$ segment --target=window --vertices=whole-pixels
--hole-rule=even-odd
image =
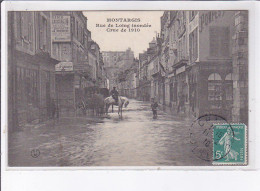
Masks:
[[[189,36],[189,46],[190,60],[191,62],[195,62],[197,60],[198,56],[198,28],[196,28]]]
[[[208,101],[213,101],[213,103],[211,105],[212,108],[221,108],[222,92],[222,86],[221,77],[220,75],[216,73],[211,73],[213,74],[209,75],[208,82]]]
[[[70,25],[71,29],[70,29],[73,36],[74,32],[74,17],[71,17],[71,21]]]
[[[233,82],[232,75],[230,72],[225,78],[225,86],[224,90],[225,96],[227,101],[232,101],[233,99]]]
[[[23,36],[24,40],[28,40],[29,34],[29,30],[28,26],[29,22],[29,16],[27,12],[21,12],[21,26],[22,38]]]
[[[232,73],[231,73],[227,74],[227,75],[225,79],[227,81],[233,80],[232,75]]]
[[[183,49],[182,53],[183,53],[182,57],[185,58],[186,54],[186,36],[184,35],[182,40],[183,42]]]
[[[42,50],[46,51],[47,49],[47,19],[41,15],[39,13],[39,22],[40,26],[39,37],[39,48]]]
[[[75,35],[76,33],[76,37],[77,39],[79,34],[78,27],[78,21],[76,21],[76,31]]]
[[[29,32],[28,36],[29,35],[28,39],[31,43],[33,39],[33,30],[32,23],[29,23]]]
[[[219,74],[215,73],[214,73],[210,75],[208,79],[209,80],[221,80],[221,78]]]
[[[17,36],[19,40],[22,36],[22,13],[21,12],[17,12],[16,14],[17,18]]]
[[[210,56],[213,57],[228,57],[229,55],[229,39],[230,41],[229,34],[229,28],[227,27],[221,27],[211,26],[209,31],[210,47]]]

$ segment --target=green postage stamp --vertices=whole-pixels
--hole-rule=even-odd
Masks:
[[[247,126],[244,124],[214,124],[213,133],[213,165],[246,165],[247,163]]]

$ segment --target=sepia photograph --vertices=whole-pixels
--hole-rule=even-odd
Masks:
[[[78,167],[167,166],[227,166],[231,165],[242,166],[248,165],[249,91],[248,58],[249,10],[175,10],[160,10],[123,10],[50,11],[7,11],[7,36],[8,129],[7,158],[7,167]]]

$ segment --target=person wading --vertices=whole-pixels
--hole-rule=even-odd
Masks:
[[[153,98],[151,98],[151,107],[153,114],[153,118],[156,119],[157,117],[157,111],[158,105],[157,101]]]

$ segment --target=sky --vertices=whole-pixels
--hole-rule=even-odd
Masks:
[[[92,39],[98,43],[102,51],[125,51],[129,46],[134,52],[136,57],[138,57],[138,54],[141,53],[148,48],[149,44],[153,39],[156,35],[156,31],[158,34],[160,31],[160,18],[163,14],[163,11],[86,11],[82,13],[87,17],[88,21],[88,29],[91,31]],[[115,24],[148,24],[152,27],[140,27],[140,32],[129,32],[127,28],[123,28],[128,32],[107,32],[106,30],[112,27],[108,27],[108,24],[113,24],[113,29],[123,29],[121,28],[115,27]],[[136,17],[136,21],[140,18],[140,22],[112,22],[107,22],[107,19],[111,19],[114,18],[122,18],[126,19],[129,18],[131,19]],[[96,27],[96,24],[105,24],[107,27]]]

